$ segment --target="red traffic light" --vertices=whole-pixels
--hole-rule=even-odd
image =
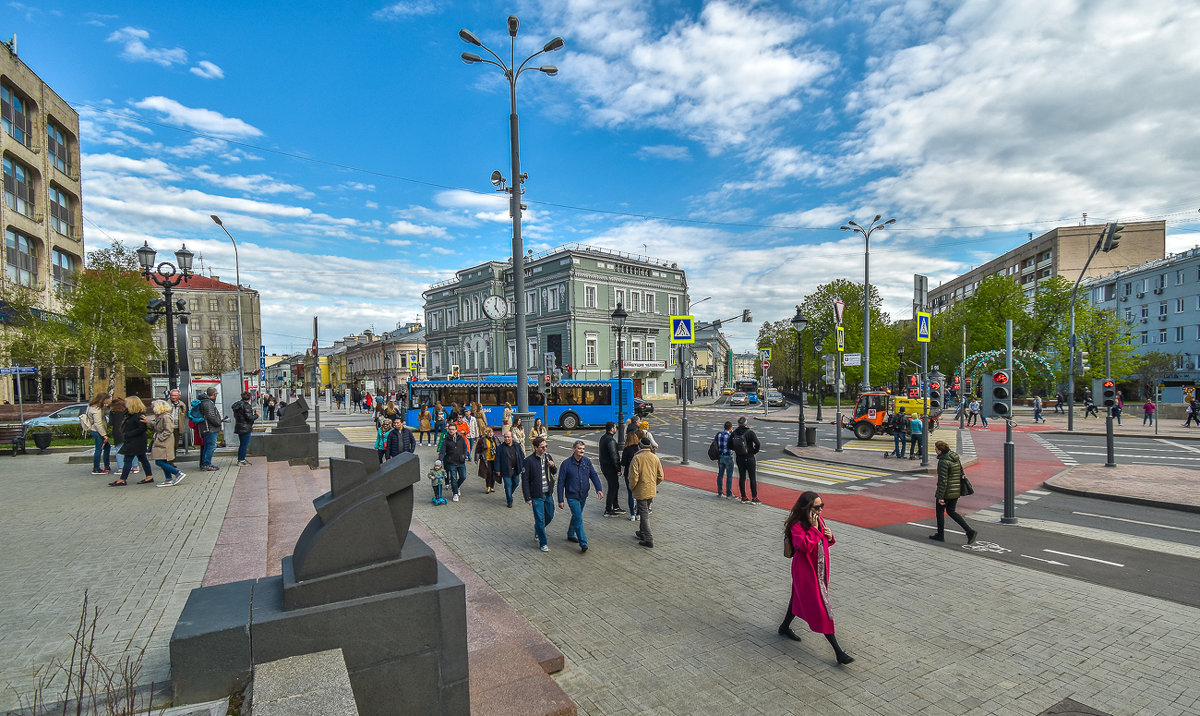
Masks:
[[[916,375],[909,375],[909,386],[919,386],[919,377]]]
[[[999,385],[1006,385],[1009,381],[1009,376],[1006,372],[1002,371],[998,371],[993,374],[992,379],[994,384]]]
[[[1114,381],[1110,380],[1105,380],[1102,384],[1104,388],[1113,388],[1115,384]]]
[[[935,382],[931,382],[929,385],[930,390],[939,390],[941,386],[940,385],[939,383]]]

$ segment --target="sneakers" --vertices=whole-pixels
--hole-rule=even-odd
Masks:
[[[607,518],[616,516],[616,513],[607,510],[603,513],[603,517]]]
[[[542,545],[540,548],[540,551],[545,552],[549,552],[550,548],[546,545]]]
[[[977,538],[977,531],[973,530],[967,534],[967,544],[970,545],[975,543]]]
[[[755,505],[760,505],[762,504],[761,500],[757,498],[752,498],[751,503]]]
[[[743,497],[740,500],[741,504],[749,504],[752,502],[748,499]]]
[[[614,510],[612,514],[615,516],[619,516],[627,514],[626,511],[618,507],[618,508]]]
[[[239,461],[236,463],[240,466],[250,466],[251,464],[250,462],[246,460],[241,460],[243,461]]]
[[[579,543],[579,539],[573,536],[569,536],[566,538],[568,542],[577,543]]]
[[[103,475],[111,473],[111,469],[106,468],[99,470],[92,470],[91,473],[93,475]]]
[[[580,547],[580,552],[585,554],[588,550],[588,545],[586,544],[581,544]]]
[[[936,541],[943,542],[945,541],[944,534],[940,533],[936,533],[929,535],[929,539]]]
[[[643,540],[639,541],[639,545],[649,548],[653,548],[653,544],[654,543]]]
[[[452,498],[453,503],[454,502],[458,502],[459,500],[459,496],[458,494],[454,494]]]

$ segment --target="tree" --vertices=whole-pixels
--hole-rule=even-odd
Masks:
[[[43,388],[48,376],[51,389],[57,384],[56,371],[58,367],[75,364],[78,348],[72,339],[70,327],[62,317],[42,309],[42,294],[34,289],[7,283],[0,291],[0,300],[3,304],[4,346],[7,358],[12,365],[34,366],[38,368],[38,378],[35,382],[37,402],[44,402]],[[51,401],[57,396],[50,395]]]
[[[1155,395],[1157,387],[1167,377],[1177,370],[1178,354],[1169,354],[1153,351],[1141,355],[1137,363],[1133,376],[1137,378],[1139,384],[1139,388],[1145,391],[1142,395],[1151,396]]]

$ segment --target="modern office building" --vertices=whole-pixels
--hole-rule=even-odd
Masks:
[[[225,371],[237,369],[239,363],[238,340],[238,286],[221,281],[217,276],[194,275],[186,282],[181,283],[172,290],[173,299],[182,300],[189,313],[187,327],[187,366],[193,376],[213,377]],[[259,370],[259,350],[262,343],[261,315],[259,295],[257,291],[242,285],[240,314],[243,345],[242,360],[247,374],[253,381]],[[166,379],[166,345],[165,320],[160,320],[154,324],[153,339],[164,357],[150,366],[150,374],[160,382]],[[157,291],[162,291],[151,281],[147,281]]]
[[[44,309],[51,313],[60,311],[59,290],[73,283],[73,275],[83,267],[84,247],[82,225],[78,113],[18,58],[14,40],[0,45],[0,153],[3,165],[3,201],[0,205],[0,224],[4,229],[2,283],[34,289],[39,295]],[[0,380],[0,400],[14,401],[13,380]],[[31,395],[35,376],[25,377],[22,390]],[[74,393],[73,389],[58,384],[50,392],[55,394]],[[63,370],[62,375],[75,375]]]
[[[689,298],[685,270],[669,261],[571,243],[524,259],[525,296],[513,296],[512,265],[505,261],[491,261],[458,271],[453,278],[430,287],[424,293],[429,377],[444,378],[458,365],[460,377],[494,374],[516,375],[516,350],[525,350],[531,377],[546,369],[546,354],[554,354],[556,367],[574,379],[608,379],[616,376],[617,345],[611,314],[620,303],[629,315],[623,331],[624,376],[633,378],[635,395],[653,396],[673,392],[674,368],[670,357],[669,316],[687,313]],[[517,346],[513,317],[518,309],[526,314],[527,334],[521,346]],[[503,298],[504,317],[497,319],[488,298]]]
[[[1023,288],[1027,298],[1033,300],[1040,282],[1052,276],[1061,275],[1072,282],[1076,281],[1104,228],[1104,224],[1085,224],[1080,226],[1057,227],[999,256],[972,270],[929,290],[929,304],[933,313],[945,310],[959,301],[970,297],[985,278],[996,275],[1009,276]],[[1108,253],[1099,252],[1089,265],[1085,277],[1095,277],[1136,266],[1165,257],[1165,221],[1127,222],[1119,247]]]
[[[1177,371],[1165,379],[1163,400],[1167,402],[1182,402],[1184,388],[1200,385],[1200,247],[1127,269],[1085,280],[1081,286],[1095,306],[1114,311],[1127,322],[1134,336],[1135,351],[1140,354],[1158,352],[1175,356]]]

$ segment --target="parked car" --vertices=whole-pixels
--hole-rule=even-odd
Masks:
[[[749,398],[747,394],[739,391],[732,394],[729,399],[729,405],[749,405]]]
[[[652,413],[654,409],[653,404],[641,398],[634,397],[634,414],[639,417],[644,417]]]
[[[768,407],[783,407],[787,405],[787,403],[784,397],[779,391],[773,390],[769,390],[766,394],[765,399]]]
[[[81,402],[72,404],[59,409],[47,415],[28,419],[24,421],[24,430],[27,434],[31,428],[42,426],[53,428],[68,425],[79,426],[79,417],[86,411],[88,404]]]

